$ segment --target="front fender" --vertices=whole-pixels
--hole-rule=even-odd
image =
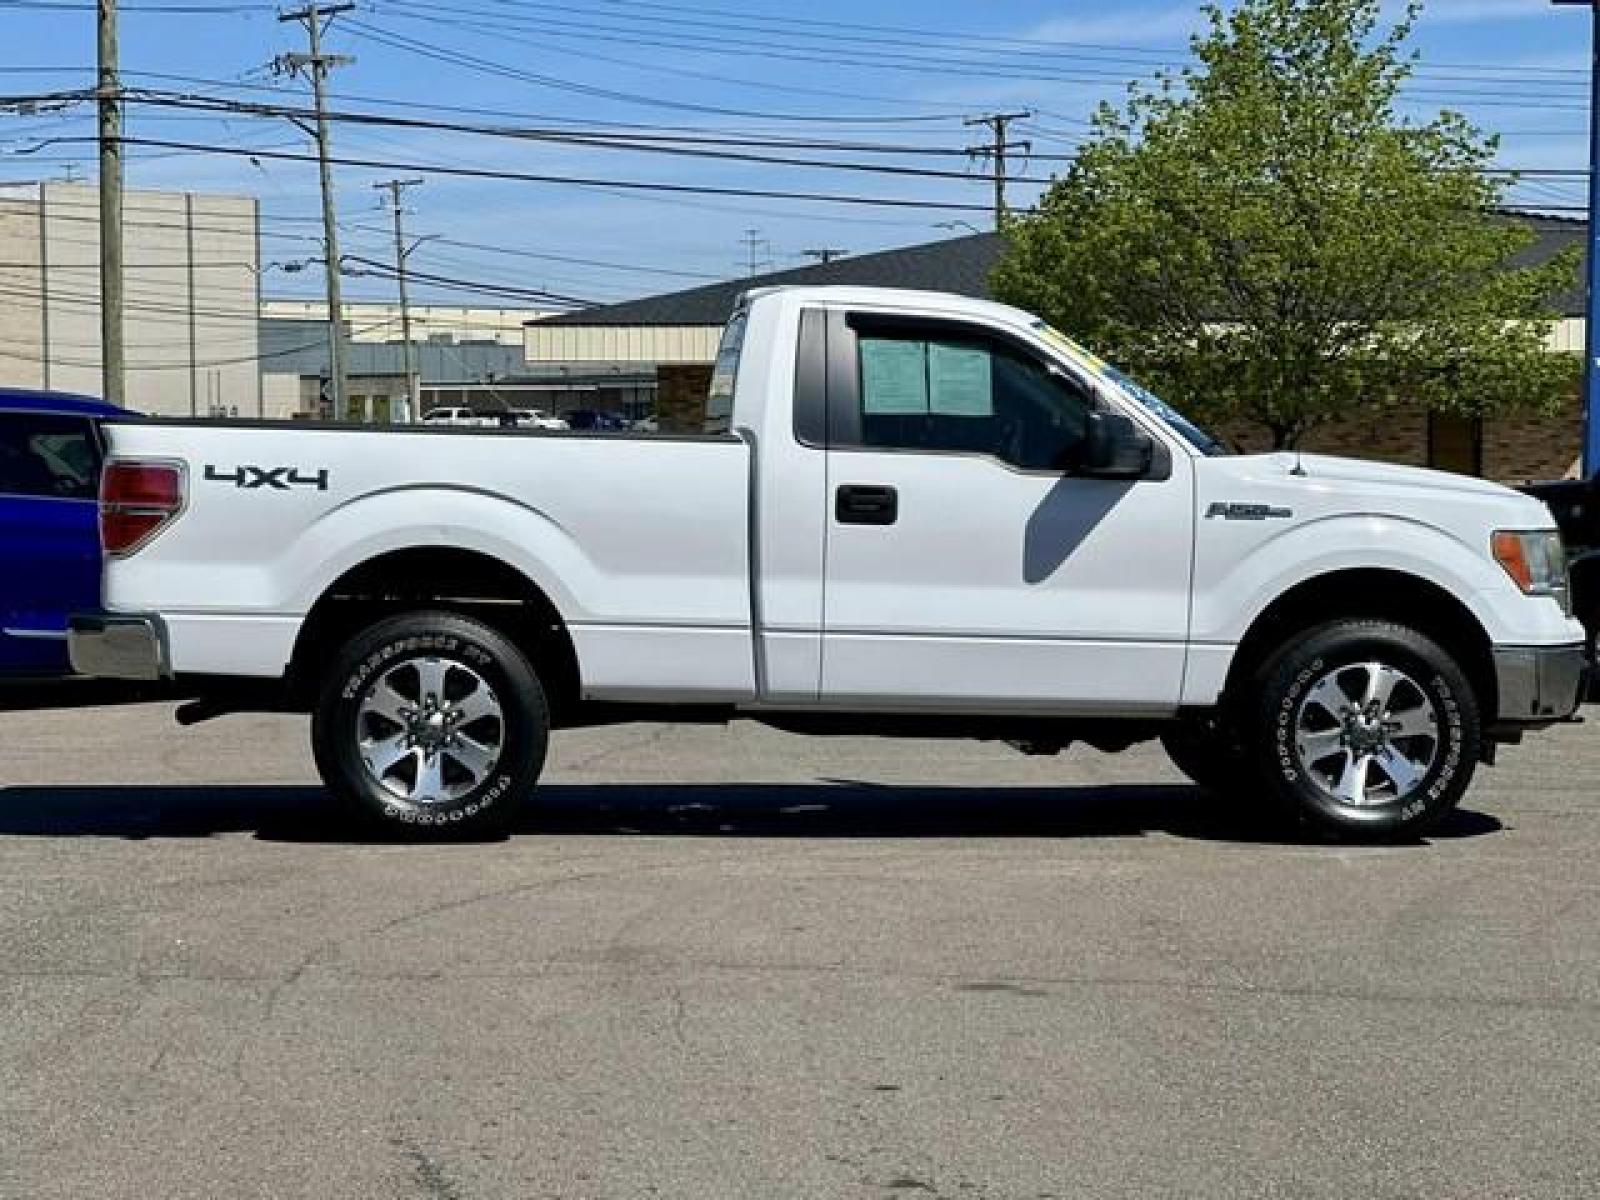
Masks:
[[[1421,579],[1451,593],[1471,612],[1495,645],[1549,644],[1574,641],[1574,625],[1565,619],[1555,601],[1530,599],[1519,593],[1485,551],[1477,552],[1435,526],[1401,517],[1334,515],[1282,530],[1248,545],[1233,530],[1204,530],[1197,554],[1191,629],[1197,644],[1236,645],[1272,603],[1294,587],[1321,577],[1348,570],[1387,570]]]

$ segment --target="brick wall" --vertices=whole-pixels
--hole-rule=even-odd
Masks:
[[[664,433],[699,433],[704,427],[706,403],[712,375],[712,367],[708,365],[662,365],[657,367],[657,414],[659,430]]]
[[[1426,465],[1428,456],[1427,415],[1422,410],[1399,404],[1370,411],[1357,418],[1337,421],[1313,431],[1302,443],[1302,449],[1309,452],[1377,460],[1404,465]],[[1234,422],[1220,427],[1218,431],[1224,438],[1251,452],[1271,449],[1271,435],[1261,426],[1251,422]]]
[[[1485,422],[1484,453],[1484,475],[1489,478],[1513,482],[1563,478],[1581,455],[1583,422],[1581,403],[1575,399],[1554,417],[1544,417],[1523,415]]]
[[[1581,452],[1582,440],[1582,405],[1575,399],[1554,416],[1522,415],[1485,419],[1482,430],[1482,474],[1487,478],[1509,482],[1563,478]],[[1426,412],[1410,405],[1396,404],[1356,418],[1335,422],[1312,432],[1302,444],[1305,451],[1419,466],[1437,465],[1449,469],[1460,469],[1461,464],[1450,462],[1429,463],[1429,419]],[[1239,422],[1218,427],[1219,433],[1249,451],[1270,449],[1270,437],[1263,428],[1252,423]]]

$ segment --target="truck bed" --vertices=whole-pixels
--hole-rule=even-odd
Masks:
[[[585,664],[585,680],[600,697],[615,683],[637,688],[641,660],[717,693],[752,689],[749,545],[750,450],[739,438],[405,427],[383,429],[287,422],[155,420],[108,425],[110,454],[180,460],[187,475],[187,510],[149,548],[123,561],[110,575],[106,603],[113,609],[164,612],[175,658],[197,671],[259,675],[282,672],[302,618],[347,570],[389,551],[443,546],[483,554],[517,568],[536,584],[566,619]],[[242,619],[250,619],[251,644],[233,637]]]

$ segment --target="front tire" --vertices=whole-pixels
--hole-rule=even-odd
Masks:
[[[514,644],[486,624],[454,613],[426,611],[397,616],[378,623],[352,639],[326,676],[313,714],[312,739],[315,760],[328,789],[380,826],[426,836],[494,835],[505,831],[542,771],[548,743],[549,717],[545,695],[533,668]]]
[[[1258,677],[1253,715],[1245,734],[1245,746],[1270,796],[1311,827],[1334,837],[1357,840],[1399,840],[1419,836],[1455,807],[1472,780],[1481,747],[1481,717],[1476,695],[1456,660],[1436,643],[1410,627],[1379,621],[1341,621],[1298,635],[1272,658]]]

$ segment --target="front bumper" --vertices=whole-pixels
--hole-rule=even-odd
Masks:
[[[156,616],[91,613],[73,615],[68,622],[68,648],[73,671],[86,676],[110,679],[154,681],[172,677],[165,626]]]
[[[1547,647],[1496,647],[1493,653],[1498,685],[1498,718],[1500,723],[1515,725],[1545,725],[1569,719],[1590,696],[1592,669],[1586,645],[1576,643],[1571,645]]]

